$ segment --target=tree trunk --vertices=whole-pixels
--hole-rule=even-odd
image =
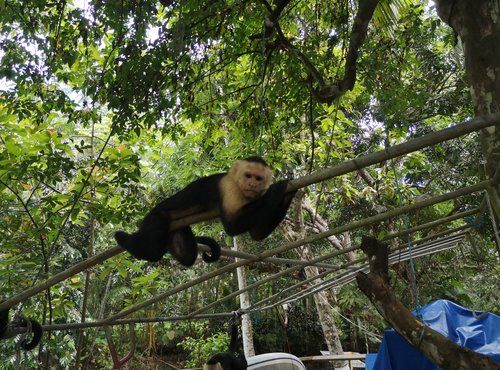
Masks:
[[[314,300],[324,336],[330,354],[343,354],[343,350],[336,326],[335,321],[335,315],[330,302],[334,301],[330,290],[323,290],[313,295]],[[285,238],[291,241],[299,240],[304,238],[306,234],[304,220],[302,214],[302,209],[304,193],[299,191],[294,200],[294,212],[293,231],[288,228],[285,232]],[[296,250],[302,260],[308,261],[314,258],[310,244],[306,244]],[[319,274],[317,266],[308,266],[304,268],[307,280]],[[348,370],[349,368],[347,361],[335,361],[333,364],[336,370]],[[322,280],[319,278],[310,282],[311,285],[321,284]]]
[[[500,365],[487,356],[475,352],[459,345],[427,326],[420,320],[411,314],[392,293],[388,284],[387,258],[388,254],[388,246],[372,238],[364,237],[361,247],[368,257],[370,268],[370,274],[359,273],[357,277],[358,286],[374,305],[378,311],[391,326],[413,346],[433,362],[444,370],[500,370]]]
[[[500,112],[500,3],[496,0],[436,0],[437,11],[442,20],[451,26],[460,38],[464,49],[465,65],[470,85],[475,114],[479,115]],[[483,130],[481,136],[481,142],[484,155],[486,159],[486,174],[492,178],[500,163],[500,127],[496,126]]]
[[[241,328],[242,334],[243,348],[245,357],[250,357],[255,356],[255,352],[253,340],[253,329],[251,320],[249,314],[242,315],[242,323]],[[239,291],[247,287],[247,266],[242,266],[237,268],[237,273]],[[246,309],[251,306],[250,293],[247,291],[240,294],[240,307],[242,310]],[[238,250],[238,239],[236,236],[233,240],[233,250]]]
[[[342,344],[339,337],[335,322],[335,315],[330,302],[333,301],[329,290],[323,290],[314,294],[313,295],[314,300],[323,332],[330,354],[343,354]],[[309,244],[302,246],[301,260],[311,260],[313,257],[310,246]],[[306,279],[319,275],[318,268],[314,266],[305,267]],[[349,368],[347,361],[336,361],[334,364],[336,370],[348,370]],[[322,284],[322,279],[318,278],[310,282],[311,285],[318,285]]]

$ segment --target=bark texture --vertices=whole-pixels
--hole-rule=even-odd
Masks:
[[[335,321],[335,313],[331,305],[334,299],[331,290],[323,290],[314,294],[313,297],[326,343],[330,354],[343,354],[343,350]],[[286,238],[291,241],[304,239],[306,235],[306,230],[303,215],[303,205],[310,203],[304,201],[305,196],[304,192],[299,191],[296,196],[293,203],[294,209],[293,216],[294,214],[293,226],[286,229],[284,233]],[[311,244],[306,244],[296,250],[301,260],[308,261],[314,259]],[[318,267],[314,266],[308,266],[303,269],[307,279],[312,278],[319,275]],[[348,365],[346,361],[333,361],[335,369],[346,369]],[[312,285],[322,284],[322,279],[318,278],[309,282]]]
[[[436,0],[437,12],[441,19],[453,28],[460,38],[464,49],[465,65],[470,85],[473,104],[476,116],[500,112],[500,2],[496,0]],[[481,141],[482,147],[486,160],[486,172],[489,177],[493,176],[500,163],[500,128],[497,126],[482,130]]]

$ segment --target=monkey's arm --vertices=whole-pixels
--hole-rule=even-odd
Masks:
[[[257,218],[256,223],[249,232],[253,240],[261,240],[267,237],[280,223],[285,217],[292,200],[296,193],[296,191],[286,193],[285,191],[287,187],[288,181],[284,180],[271,185],[276,187],[274,190],[276,194],[274,200],[270,201],[264,206],[264,210],[261,216]]]
[[[229,235],[234,236],[249,231],[254,240],[261,240],[268,236],[281,221],[285,216],[295,192],[285,193],[288,181],[285,180],[272,184],[263,196],[245,205],[233,215],[226,215],[223,211],[221,216],[225,230]]]

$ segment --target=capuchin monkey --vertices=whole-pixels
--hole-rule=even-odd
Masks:
[[[154,262],[160,260],[166,252],[170,252],[173,257],[184,266],[193,266],[197,256],[197,242],[208,245],[212,251],[211,255],[203,253],[203,261],[208,262],[216,261],[220,255],[220,246],[214,239],[207,237],[195,237],[189,226],[173,231],[169,231],[170,224],[173,220],[208,211],[218,211],[226,233],[232,236],[248,232],[254,240],[261,240],[268,236],[278,225],[285,215],[296,191],[286,193],[287,181],[285,180],[272,184],[272,170],[261,157],[253,156],[235,162],[227,173],[221,173],[199,178],[177,193],[159,203],[146,215],[137,231],[131,234],[121,231],[115,232],[115,238],[119,245],[137,258]]]
[[[37,321],[28,319],[22,318],[17,322],[9,324],[9,308],[0,312],[0,339],[5,339],[13,337],[19,334],[24,333],[28,330],[28,326],[31,326],[30,330],[33,334],[33,338],[28,342],[26,339],[21,342],[21,347],[25,350],[32,350],[37,346],[41,339],[43,334],[41,325]]]
[[[236,351],[238,336],[238,332],[236,324],[233,323],[231,327],[231,338],[229,348],[227,352],[218,353],[211,357],[203,366],[203,370],[246,370],[248,365],[245,356],[235,356]]]

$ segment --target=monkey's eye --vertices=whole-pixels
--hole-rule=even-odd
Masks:
[[[245,178],[248,179],[255,179],[255,181],[260,182],[264,180],[264,177],[260,175],[256,175],[249,172],[248,173],[244,173]]]

